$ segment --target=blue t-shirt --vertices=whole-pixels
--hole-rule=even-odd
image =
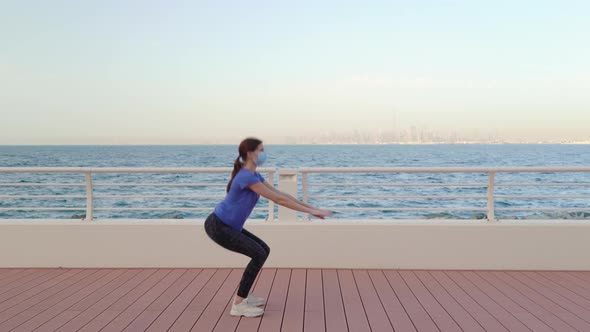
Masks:
[[[264,178],[258,172],[254,173],[246,168],[242,168],[236,175],[224,200],[215,207],[214,213],[225,223],[237,230],[241,231],[245,222],[251,213],[258,201],[260,195],[248,188],[250,185],[261,182],[264,182]]]

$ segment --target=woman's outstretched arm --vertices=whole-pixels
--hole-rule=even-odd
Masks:
[[[260,195],[282,206],[301,212],[307,213],[315,216],[322,219],[333,215],[330,211],[317,208],[308,204],[299,201],[293,197],[287,194],[275,189],[264,183],[259,182],[249,186],[250,189]]]
[[[268,188],[278,193],[285,195],[290,199],[293,201],[297,202],[300,204],[309,208],[315,209],[315,207],[304,202],[299,200],[291,195],[280,191],[273,186],[266,182],[267,181],[263,182]]]

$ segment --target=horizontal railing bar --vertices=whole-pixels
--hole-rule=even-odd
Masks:
[[[9,208],[0,208],[0,210],[4,211],[17,210],[29,210],[34,211],[38,210],[43,211],[43,210],[52,211],[62,211],[60,210],[69,211],[85,211],[87,207],[75,208],[65,208],[67,207],[59,208],[52,208],[32,207],[13,207]]]
[[[158,183],[105,183],[93,183],[93,186],[118,186],[122,187],[139,186],[152,186],[171,187],[175,187],[196,186],[223,186],[223,187],[227,186],[227,183],[176,183],[174,184]]]
[[[0,167],[0,173],[90,173],[170,173],[226,173],[231,172],[234,168],[223,167],[209,168],[146,168],[138,167],[134,168],[128,167]],[[259,168],[257,172],[264,173],[275,172],[275,168]]]
[[[172,208],[94,208],[94,210],[100,210],[104,211],[115,210],[120,210],[124,211],[126,210],[133,211],[150,210],[148,211],[167,210],[191,211],[209,211],[207,210],[213,211],[213,207],[205,208],[174,208],[170,207]],[[254,210],[262,211],[266,211],[270,209],[266,208],[254,208]]]
[[[207,199],[209,198],[213,199],[217,199],[224,198],[224,196],[197,195],[184,195],[186,196],[178,195],[95,195],[94,198],[198,198]]]
[[[549,173],[560,172],[590,172],[590,167],[368,167],[355,167],[335,168],[313,167],[306,167],[298,169],[302,173],[387,173],[478,173],[501,172],[515,173],[524,172],[545,172]]]
[[[537,184],[529,183],[497,183],[496,186],[519,186],[517,187],[526,186],[555,186],[559,187],[566,186],[590,186],[590,183],[541,183]]]
[[[309,183],[308,186],[328,187],[331,186],[337,187],[350,186],[389,186],[396,187],[413,186],[436,187],[450,187],[454,186],[465,187],[486,187],[488,183],[474,184],[448,183],[449,184],[441,183],[432,184],[422,183]],[[153,186],[174,187],[197,186],[221,186],[226,187],[226,183],[147,183],[96,183],[92,186],[119,186],[123,187],[128,186]],[[541,183],[537,184],[533,183],[497,183],[496,186],[590,186],[590,183]],[[82,183],[0,183],[0,187],[40,186],[86,186]]]
[[[347,208],[329,207],[326,209],[333,211],[485,211],[486,209],[485,207],[479,208]]]
[[[474,183],[433,183],[435,184],[427,183],[308,183],[307,186],[326,187],[343,187],[347,186],[354,187],[359,186],[406,187],[414,187],[412,186],[421,187],[487,187],[487,183],[476,184]],[[541,183],[537,184],[531,183],[496,183],[495,186],[558,186],[556,187],[565,186],[590,186],[590,183]]]
[[[423,186],[426,187],[448,187],[452,186],[467,187],[486,187],[488,183],[474,184],[461,184],[457,183],[449,184],[444,184],[410,183],[308,183],[307,186],[330,187],[340,187],[349,186],[353,187],[358,186],[372,186],[395,187]]]
[[[176,183],[172,184],[164,183],[93,183],[93,186],[118,186],[122,187],[139,186],[150,186],[173,187],[178,187],[201,186],[220,186],[224,187],[227,186],[227,183]],[[0,183],[0,187],[4,186],[5,187],[35,186],[86,186],[86,184],[81,184],[77,183],[73,184],[61,183]]]
[[[301,173],[450,173],[460,173],[464,172],[469,173],[506,172],[512,173],[525,172],[545,172],[549,173],[562,172],[590,172],[590,167],[429,167],[372,167],[366,168],[354,167],[334,168],[312,167],[298,168]],[[0,167],[0,172],[9,173],[120,173],[221,173],[230,172],[234,169],[228,167],[204,168],[157,168],[135,167]],[[275,172],[275,168],[261,168],[257,171],[264,173]]]
[[[102,210],[106,211],[111,210],[140,210],[138,211],[145,210],[171,210],[190,211],[197,210],[195,211],[202,210],[213,210],[213,208],[95,208],[92,210]],[[87,208],[83,207],[79,208],[53,208],[31,207],[15,207],[11,208],[0,208],[1,211],[20,210],[41,211],[45,210],[50,211],[62,211],[60,210],[69,211],[83,211]],[[270,209],[267,208],[255,208],[254,210],[266,211]]]
[[[0,195],[0,198],[86,198],[86,196],[82,195]]]
[[[576,208],[573,207],[569,208],[495,208],[495,210],[500,211],[570,211],[574,212],[581,211],[590,211],[590,208]]]
[[[383,199],[387,199],[392,198],[390,199],[407,198],[432,198],[439,199],[437,198],[454,199],[462,198],[475,199],[487,199],[487,196],[427,196],[423,195],[411,196],[372,196],[352,195],[348,196],[345,195],[341,196],[308,196],[308,198],[325,199],[330,199],[335,198],[339,199],[354,198],[360,198]]]
[[[554,196],[542,195],[522,196],[501,195],[495,195],[495,198],[517,198],[515,199],[524,198],[540,199],[549,198],[555,198],[562,199],[560,198],[566,199],[564,198],[571,199],[590,199],[590,196]]]
[[[86,184],[82,183],[0,183],[0,187],[4,186],[5,187],[11,187],[30,186],[86,186]]]
[[[217,199],[224,198],[224,196],[198,195],[134,195],[95,195],[94,198],[197,198],[208,199],[206,198]],[[87,198],[83,195],[0,195],[0,198],[5,198],[9,199],[14,198],[71,198]],[[261,199],[265,199],[263,196]]]

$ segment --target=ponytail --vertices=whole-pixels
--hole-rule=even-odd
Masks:
[[[240,144],[238,148],[239,155],[236,159],[234,163],[234,167],[232,172],[231,177],[226,189],[226,192],[229,192],[232,183],[235,177],[238,173],[242,167],[244,162],[246,162],[247,158],[247,153],[250,152],[255,151],[260,144],[262,144],[262,140],[250,137],[252,138],[247,138],[243,140]]]
[[[240,157],[239,157],[235,160],[234,165],[234,167],[232,172],[231,177],[226,189],[226,192],[229,192],[233,180],[241,168],[242,167],[242,163],[240,161]]]

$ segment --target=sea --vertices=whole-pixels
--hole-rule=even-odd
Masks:
[[[486,217],[486,200],[473,198],[444,199],[440,198],[331,198],[326,196],[485,196],[488,177],[486,173],[336,173],[336,174],[310,174],[309,196],[324,196],[310,199],[308,203],[334,211],[334,218],[347,219],[481,219]],[[269,161],[263,166],[277,169],[311,167],[544,167],[558,166],[590,167],[590,145],[576,144],[445,144],[426,145],[384,144],[380,145],[265,145]],[[231,167],[238,154],[237,145],[59,145],[19,146],[3,145],[0,149],[0,167]],[[96,198],[94,204],[95,208],[170,208],[165,211],[142,210],[124,211],[117,210],[95,211],[94,216],[98,218],[180,219],[205,218],[225,194],[224,186],[186,187],[137,187],[96,186],[94,190],[95,195],[210,195],[214,198]],[[83,217],[86,198],[11,198],[5,196],[18,195],[85,195],[85,187],[49,186],[0,186],[0,208],[11,208],[0,212],[0,219],[70,219]],[[495,212],[498,219],[590,219],[590,198],[496,198],[494,207],[508,209],[530,208],[530,211],[504,210]],[[590,183],[590,173],[542,173],[500,173],[496,175],[496,195],[511,196],[590,196],[590,186],[500,186],[511,183]],[[230,174],[159,174],[147,173],[131,174],[93,174],[93,183],[227,183]],[[0,172],[0,183],[84,183],[84,174],[49,173],[37,174]],[[424,187],[416,186],[403,187],[381,186],[388,183],[419,183],[430,184],[477,183],[482,187],[441,186]],[[31,207],[80,208],[80,211],[48,211],[26,210]],[[312,186],[316,183],[342,184],[347,183],[368,183],[368,186]],[[442,208],[438,211],[404,211],[395,208],[430,208]],[[269,212],[257,209],[250,217],[264,219]],[[179,211],[175,208],[208,208],[202,211]],[[264,208],[269,206],[269,202],[261,197],[257,207]],[[477,208],[481,211],[466,211],[454,210],[460,208]],[[566,211],[540,211],[548,208],[560,208]],[[355,211],[349,208],[371,208],[371,210]],[[301,181],[299,180],[299,195],[301,199]]]

